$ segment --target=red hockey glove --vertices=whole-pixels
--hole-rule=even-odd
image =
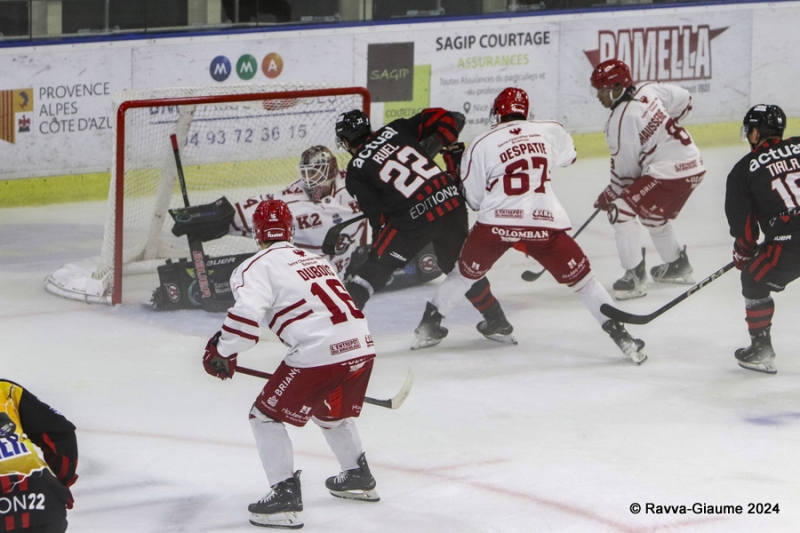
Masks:
[[[734,265],[738,270],[743,270],[747,264],[756,254],[756,249],[754,245],[745,241],[742,239],[736,239],[733,246],[733,250],[732,254]]]
[[[235,353],[228,357],[221,356],[217,349],[217,344],[218,340],[221,335],[221,331],[218,331],[207,343],[203,357],[203,365],[206,372],[213,376],[223,380],[230,378],[234,375],[237,363],[237,354]]]
[[[594,208],[600,208],[606,211],[610,209],[612,203],[619,195],[613,190],[611,185],[608,185],[601,193],[594,204]]]
[[[459,178],[460,166],[461,161],[465,148],[465,144],[462,142],[457,142],[445,147],[440,150],[446,167],[446,171],[454,176],[454,177]]]

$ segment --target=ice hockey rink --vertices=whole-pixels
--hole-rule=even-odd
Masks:
[[[416,378],[410,396],[398,411],[367,405],[357,423],[382,501],[369,504],[332,498],[324,487],[325,478],[338,473],[339,467],[317,426],[288,429],[295,446],[295,468],[302,470],[305,531],[333,533],[692,532],[795,532],[800,526],[800,353],[800,282],[777,295],[773,334],[778,374],[767,375],[738,368],[732,352],[749,343],[737,270],[729,272],[649,324],[627,328],[647,342],[648,361],[638,367],[621,354],[572,292],[546,275],[532,283],[519,279],[525,269],[538,271],[540,266],[512,249],[488,274],[515,330],[517,347],[485,340],[474,328],[480,317],[466,302],[443,321],[451,333],[438,347],[410,352],[413,331],[438,280],[421,287],[375,295],[365,309],[379,352],[368,395],[379,399],[394,396],[411,367]],[[198,311],[155,313],[143,305],[158,282],[155,274],[128,282],[121,306],[89,305],[52,296],[42,289],[45,276],[66,262],[99,254],[106,202],[0,209],[0,330],[2,341],[0,376],[19,382],[76,423],[80,454],[74,509],[69,513],[70,531],[84,533],[253,532],[246,506],[269,492],[246,415],[264,380],[240,374],[224,382],[206,375],[200,362],[204,346],[225,316]],[[704,150],[708,174],[675,223],[699,281],[730,261],[731,243],[722,207],[727,171],[748,149],[743,145]],[[607,159],[588,159],[554,172],[553,184],[576,229],[591,213],[593,200],[607,182]],[[596,275],[607,288],[621,275],[610,225],[600,216],[577,238],[591,260]],[[284,348],[267,329],[259,346],[239,356],[239,365],[270,372],[283,357]],[[650,284],[648,297],[616,305],[639,314],[651,313],[686,290],[688,286]],[[649,268],[660,262],[649,238],[643,233]],[[741,513],[720,514],[722,506],[741,506]],[[780,509],[770,514],[749,514],[764,509],[763,503]],[[667,511],[667,506],[683,506],[688,512]]]

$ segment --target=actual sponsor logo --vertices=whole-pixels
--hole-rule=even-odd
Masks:
[[[361,348],[361,344],[358,338],[353,338],[353,339],[330,345],[330,352],[332,356],[340,354],[359,349]]]
[[[713,29],[708,25],[685,25],[629,28],[612,31],[602,30],[598,32],[598,49],[583,50],[593,68],[603,61],[616,58],[626,63],[630,68],[634,84],[643,81],[669,82],[706,80],[712,78],[712,40],[727,30],[728,27]]]

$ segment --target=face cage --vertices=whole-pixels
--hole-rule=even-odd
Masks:
[[[333,180],[329,178],[330,166],[330,162],[313,165],[302,165],[299,167],[300,175],[305,191],[315,203],[321,200],[326,188]]]

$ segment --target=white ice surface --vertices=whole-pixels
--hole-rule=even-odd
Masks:
[[[621,354],[572,292],[546,275],[532,284],[519,279],[523,269],[539,270],[540,266],[512,249],[488,275],[520,340],[517,347],[485,341],[474,329],[480,317],[466,302],[444,320],[451,333],[438,348],[408,351],[415,327],[436,284],[374,296],[366,310],[379,354],[368,395],[386,399],[398,390],[410,366],[417,377],[409,399],[398,411],[367,405],[357,423],[383,500],[376,504],[331,498],[324,487],[325,477],[338,473],[338,465],[316,426],[288,429],[295,446],[295,467],[302,470],[305,531],[406,533],[619,532],[792,532],[800,530],[800,346],[798,284],[777,295],[773,334],[779,374],[771,376],[738,368],[732,351],[748,342],[737,272],[733,270],[648,325],[628,328],[647,342],[648,361],[638,368]],[[64,263],[100,253],[105,202],[0,210],[0,376],[19,382],[69,417],[78,427],[80,462],[69,531],[84,533],[252,532],[246,507],[268,491],[246,415],[263,382],[243,374],[224,382],[204,374],[200,360],[205,341],[219,328],[224,315],[190,311],[156,314],[141,305],[157,282],[155,276],[126,280],[125,304],[114,308],[67,301],[44,292],[43,277]],[[746,147],[705,150],[708,173],[676,224],[698,281],[730,261],[731,242],[723,213],[724,177]],[[555,172],[554,185],[576,228],[591,214],[593,200],[607,182],[607,160],[595,158]],[[578,239],[606,288],[621,275],[610,226],[599,216]],[[743,506],[743,514],[632,514],[628,507],[633,504]],[[265,341],[239,357],[240,365],[271,372],[283,356],[283,348],[266,329]],[[686,290],[687,286],[651,286],[648,297],[617,305],[637,313],[650,313]],[[780,504],[780,514],[747,514],[748,503]],[[649,268],[661,261],[645,233]]]

